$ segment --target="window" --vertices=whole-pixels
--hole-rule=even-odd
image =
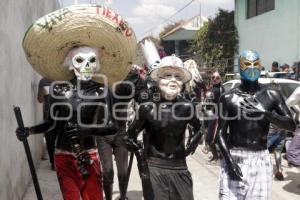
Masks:
[[[284,96],[284,97],[288,98],[294,91],[299,85],[300,84],[294,83],[279,83],[281,91]]]
[[[300,87],[300,84],[296,83],[286,83],[282,82],[278,83],[274,82],[276,83],[275,87],[280,90],[285,99],[287,99],[294,91],[297,87]],[[271,88],[274,88],[274,84],[273,87],[271,82],[271,84],[267,83],[268,84],[264,84]]]
[[[250,18],[264,13],[275,9],[275,0],[247,0],[247,18]]]

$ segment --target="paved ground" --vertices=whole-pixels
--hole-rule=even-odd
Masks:
[[[214,165],[208,165],[206,161],[208,159],[208,155],[203,154],[200,147],[193,156],[189,157],[188,164],[190,170],[194,181],[194,194],[195,200],[218,200],[217,190],[219,168],[218,164]],[[273,183],[272,200],[300,200],[300,168],[288,167],[286,161],[283,159],[283,165],[285,180],[283,181],[277,181],[275,179]],[[44,200],[62,200],[55,172],[50,170],[50,165],[47,160],[41,162],[38,171],[38,175]],[[132,174],[128,188],[128,196],[130,200],[142,200],[141,186],[135,162],[133,166]],[[36,199],[32,183],[23,199],[24,200],[32,200]],[[114,199],[117,200],[119,195],[117,185],[117,181],[115,178],[114,191]]]

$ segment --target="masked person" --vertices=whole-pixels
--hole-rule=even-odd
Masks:
[[[300,87],[298,87],[290,96],[286,101],[286,104],[290,107],[293,112],[294,116],[293,114],[294,119],[297,124],[297,128],[295,132],[294,131],[294,136],[288,149],[287,150],[286,157],[289,163],[295,166],[300,166]]]
[[[275,161],[276,167],[274,171],[275,178],[280,181],[284,180],[282,165],[281,158],[282,157],[281,155],[285,145],[286,141],[286,136],[287,134],[285,130],[282,130],[276,127],[275,125],[271,124],[270,123],[269,134],[268,132],[267,142],[267,146],[268,150],[274,154]],[[275,89],[280,90],[280,86],[274,82],[275,83],[272,83],[270,87]]]
[[[47,113],[50,111],[49,104],[49,94],[50,86],[52,82],[51,80],[44,78],[43,78],[39,81],[38,90],[38,95],[37,100],[38,98],[39,103],[43,103],[43,116],[44,120],[49,114]],[[56,131],[54,130],[50,131],[52,132],[47,132],[44,134],[45,136],[47,150],[49,157],[50,162],[52,171],[53,170],[55,170],[54,161],[55,142],[57,135]]]
[[[119,120],[114,121],[117,125],[118,130],[114,134],[102,136],[97,137],[97,145],[101,162],[103,173],[102,172],[103,178],[103,188],[106,200],[112,200],[113,193],[114,173],[113,160],[113,156],[114,156],[117,169],[117,175],[119,184],[120,200],[129,199],[126,197],[127,181],[128,153],[125,141],[123,139],[126,133],[126,123],[127,113],[119,112],[121,113],[115,111],[120,110],[124,110],[128,109],[128,100],[118,105],[116,104],[114,107],[114,114],[118,117],[115,117]],[[116,88],[115,92],[119,95],[125,96],[122,90],[123,90],[122,86]]]
[[[197,147],[201,137],[200,128],[200,123],[196,116],[194,105],[181,96],[183,84],[188,82],[191,78],[191,74],[183,68],[183,63],[179,58],[173,55],[165,57],[161,60],[157,67],[151,71],[150,76],[157,84],[160,97],[158,101],[146,102],[140,104],[136,116],[136,118],[128,129],[129,140],[128,144],[129,148],[135,142],[140,131],[144,130],[144,134],[148,137],[148,144],[144,144],[145,161],[149,171],[150,186],[147,188],[143,188],[143,190],[152,190],[143,198],[149,200],[171,200],[182,199],[189,200],[193,199],[192,177],[187,167],[186,160],[186,156],[194,152]],[[190,142],[185,149],[185,131],[188,124],[190,124],[195,134],[193,136]]]
[[[198,65],[197,64],[194,60],[190,59],[184,62],[184,68],[188,70],[191,73],[192,77],[191,81],[188,82],[188,84],[186,84],[186,90],[189,94],[190,97],[194,96],[195,100],[195,101],[200,102],[203,100],[204,95],[206,91],[206,87],[201,75],[198,69]],[[192,99],[191,97],[190,99]]]
[[[270,153],[273,153],[274,155],[276,167],[274,171],[275,178],[280,181],[284,180],[281,158],[282,157],[281,155],[285,145],[286,141],[286,134],[284,130],[281,130],[272,124],[270,124],[269,132],[268,137],[267,143],[267,147]]]
[[[206,112],[211,114],[209,116],[208,114],[207,128],[207,132],[205,140],[206,144],[208,145],[210,150],[212,154],[212,156],[209,161],[209,163],[216,163],[219,157],[216,146],[215,141],[215,134],[217,125],[217,121],[216,116],[217,116],[217,112],[219,109],[219,104],[218,106],[220,96],[225,92],[224,88],[223,88],[220,74],[217,71],[212,74],[211,79],[211,83],[212,87],[207,98],[207,103],[209,103],[206,107]]]
[[[105,136],[101,136],[97,137],[97,144],[98,148],[103,171],[103,187],[106,200],[111,200],[113,193],[114,172],[113,163],[113,155],[116,162],[118,181],[119,182],[120,200],[127,199],[126,195],[127,181],[128,157],[128,153],[125,141],[123,139],[126,133],[126,130],[134,112],[134,102],[145,101],[143,93],[149,94],[149,92],[145,78],[146,78],[147,71],[144,69],[136,65],[133,65],[130,71],[124,80],[116,87],[115,92],[118,96],[122,96],[123,100],[122,103],[115,104],[114,109],[115,107],[116,123],[119,130],[114,134]],[[134,92],[133,99],[131,97],[131,92]],[[146,97],[147,100],[150,97]],[[122,112],[126,110],[128,112]],[[116,111],[120,110],[120,112]]]
[[[230,200],[241,199],[271,199],[272,169],[272,164],[269,153],[267,149],[267,136],[270,122],[280,128],[294,131],[295,127],[291,114],[284,101],[282,94],[277,90],[269,88],[258,83],[258,79],[260,75],[261,67],[259,56],[257,52],[251,50],[247,50],[242,53],[239,58],[239,63],[241,79],[241,84],[237,87],[228,92],[223,94],[220,98],[220,107],[217,134],[221,151],[224,158],[221,167],[219,194],[220,199],[226,199]],[[227,134],[227,126],[230,130]]]
[[[119,22],[110,17],[117,16],[121,23],[126,23],[121,17],[111,10],[109,16],[104,15],[108,8],[94,5],[77,5],[58,10],[43,17],[31,26],[27,32],[23,41],[23,45],[28,61],[32,64],[33,68],[43,76],[55,81],[50,87],[49,111],[45,121],[41,124],[27,128],[18,128],[16,132],[19,140],[23,140],[31,134],[42,133],[53,129],[58,130],[55,151],[55,165],[58,179],[64,200],[103,200],[102,188],[101,171],[94,135],[101,135],[114,134],[117,129],[111,114],[112,95],[106,81],[110,84],[123,78],[115,75],[130,71],[129,63],[132,59],[136,44],[134,35],[125,34],[124,29],[125,24],[118,24]],[[127,58],[117,60],[116,57]],[[112,32],[108,36],[107,32]],[[98,79],[101,75],[102,79]]]

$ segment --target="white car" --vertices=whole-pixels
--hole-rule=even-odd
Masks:
[[[300,86],[300,82],[288,79],[274,78],[259,78],[259,83],[269,86],[273,83],[276,83],[274,84],[278,85],[279,89],[282,93],[285,98],[288,98],[297,87]],[[239,80],[231,80],[224,83],[223,86],[226,92],[237,86],[242,82],[238,79]]]
[[[272,78],[283,78],[283,79],[292,75],[292,73],[286,72],[266,72],[265,75],[265,77]]]

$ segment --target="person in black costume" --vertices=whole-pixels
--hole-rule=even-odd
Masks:
[[[203,101],[206,91],[206,88],[205,83],[199,71],[199,68],[197,64],[194,60],[190,59],[184,62],[184,68],[188,70],[192,75],[192,78],[186,86],[185,90],[189,93],[190,99],[194,99],[194,101],[201,102]]]
[[[37,100],[38,98],[39,103],[43,103],[43,117],[44,119],[47,117],[49,109],[49,92],[52,81],[46,78],[42,78],[39,82],[38,89],[38,95]],[[54,131],[44,133],[45,137],[47,150],[49,157],[50,162],[52,171],[53,170],[55,170],[54,161],[55,142],[57,135],[57,131],[53,130]]]
[[[182,86],[191,79],[191,74],[183,68],[182,61],[175,56],[168,56],[163,58],[157,68],[150,72],[150,76],[158,85],[160,97],[160,101],[151,101],[140,103],[135,119],[128,129],[128,137],[127,141],[129,150],[137,148],[133,144],[137,142],[137,137],[140,131],[144,130],[148,144],[144,144],[143,152],[145,153],[143,166],[148,166],[148,172],[143,173],[149,176],[150,184],[148,188],[143,187],[144,199],[149,200],[161,200],[170,199],[175,200],[179,199],[184,200],[193,200],[193,195],[192,178],[190,173],[187,168],[186,161],[186,156],[193,153],[196,149],[201,138],[200,123],[195,112],[194,105],[182,95]],[[185,132],[188,124],[191,124],[194,134],[190,142],[185,149]]]
[[[299,167],[300,165],[300,87],[297,87],[295,90],[286,101],[286,103],[291,110],[293,114],[294,121],[296,122],[297,126],[297,127],[292,140],[287,150],[286,157],[288,161],[288,163],[294,166]]]
[[[272,169],[272,165],[269,153],[267,149],[267,136],[270,123],[274,124],[280,128],[286,129],[291,131],[295,130],[295,125],[290,112],[285,103],[282,95],[280,91],[269,88],[258,83],[258,79],[260,75],[261,67],[259,56],[256,51],[248,50],[240,54],[239,63],[241,78],[241,85],[224,94],[220,98],[220,107],[217,134],[221,152],[224,158],[221,167],[219,195],[219,199],[228,199],[232,200],[239,199],[271,199]],[[229,126],[229,133],[226,132]]]
[[[220,96],[225,92],[224,88],[223,88],[220,74],[217,71],[213,73],[211,77],[211,81],[212,87],[207,97],[207,101],[209,104],[213,103],[213,106],[207,105],[206,107],[206,111],[207,113],[211,113],[212,114],[207,116],[210,118],[207,122],[207,133],[205,139],[206,144],[208,145],[212,154],[212,156],[208,162],[211,163],[216,163],[219,157],[216,146],[215,141],[215,134],[217,125],[217,121],[216,116],[219,105],[218,106]]]
[[[76,77],[69,81],[59,82],[55,82],[51,85],[49,101],[49,110],[44,122],[41,124],[27,128],[18,128],[16,131],[18,139],[22,141],[31,134],[36,134],[45,132],[49,132],[54,129],[58,131],[56,140],[55,159],[55,166],[62,193],[65,200],[79,200],[80,196],[84,199],[103,199],[102,194],[101,171],[97,153],[95,137],[92,135],[101,135],[112,134],[116,132],[117,128],[113,122],[110,110],[112,99],[109,89],[91,79],[94,73],[99,70],[98,50],[87,46],[73,48],[66,57],[65,61],[65,65],[69,67],[73,66]]]
[[[128,98],[133,90],[133,85],[135,86],[135,92],[134,99],[138,101],[142,101],[141,97],[143,96],[142,92],[145,92],[146,83],[145,83],[143,74],[146,73],[143,69],[136,65],[133,65],[131,70],[127,76],[122,83],[116,86],[115,92],[118,96],[122,96],[123,100],[121,104],[116,105],[115,113],[117,120],[115,121],[119,130],[114,134],[103,136],[97,137],[97,144],[101,162],[103,179],[103,187],[106,200],[111,200],[113,193],[114,172],[113,163],[113,154],[116,162],[118,181],[119,182],[120,200],[127,199],[126,194],[127,175],[128,161],[128,153],[125,141],[123,139],[126,133],[127,112],[122,112],[128,108],[128,105],[127,105],[131,98]],[[121,102],[114,97],[114,102],[120,103]],[[126,84],[129,82],[133,84]],[[117,112],[119,109],[121,112]]]
[[[121,16],[109,8],[91,4],[86,4],[66,7],[48,14],[42,17],[32,24],[26,32],[23,41],[23,46],[27,60],[40,75],[55,81],[63,81],[53,83],[50,92],[50,111],[43,124],[27,128],[16,130],[17,137],[22,140],[32,134],[48,131],[54,128],[58,131],[55,154],[55,167],[64,200],[102,200],[103,196],[100,164],[94,135],[98,136],[116,133],[118,126],[113,119],[113,99],[109,88],[124,78],[129,69],[136,51],[136,38],[133,30]]]
[[[113,193],[113,181],[114,177],[113,160],[113,155],[114,155],[118,172],[118,176],[120,196],[120,200],[127,199],[125,189],[127,173],[128,163],[128,152],[125,143],[123,139],[125,135],[125,131],[126,123],[121,126],[117,126],[119,127],[118,131],[114,134],[105,136],[101,136],[97,137],[97,145],[100,157],[103,173],[102,172],[103,178],[103,188],[106,200],[111,200]]]

